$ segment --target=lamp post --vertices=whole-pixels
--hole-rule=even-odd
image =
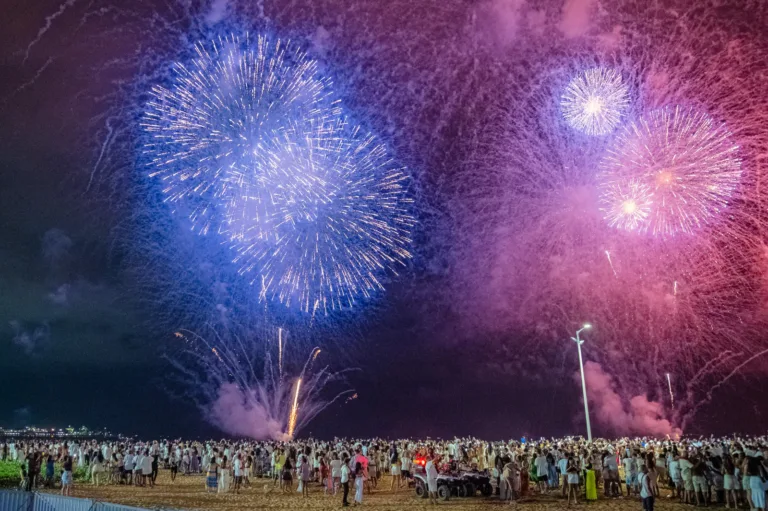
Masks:
[[[577,345],[580,368],[583,397],[587,430],[588,442],[592,441],[591,429],[588,405],[583,362],[581,350],[581,345],[584,341],[580,339],[580,334],[583,330],[591,328],[591,324],[585,323],[576,333],[576,337],[571,338]]]

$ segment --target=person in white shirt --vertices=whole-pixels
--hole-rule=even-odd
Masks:
[[[141,470],[142,460],[143,462],[143,457],[140,452],[134,455],[133,472],[133,483],[136,487],[142,484]]]
[[[239,493],[239,489],[241,485],[242,481],[243,465],[242,459],[240,453],[236,454],[232,464],[234,479],[234,489],[236,494]]]
[[[643,465],[640,473],[638,477],[638,485],[640,489],[640,496],[642,500],[644,511],[653,511],[654,507],[654,498],[651,479],[648,474],[648,469],[646,465]]]
[[[557,463],[559,471],[561,476],[562,490],[562,496],[565,497],[567,496],[568,485],[567,476],[568,459],[564,456],[562,456]]]
[[[302,489],[301,493],[305,499],[309,496],[309,486],[313,473],[312,463],[308,460],[306,455],[301,455],[301,464],[298,471],[297,471],[302,485]]]
[[[683,499],[685,503],[693,503],[694,500],[693,495],[693,476],[692,472],[693,464],[683,455],[679,460],[679,464],[683,487]]]
[[[341,482],[342,462],[339,458],[338,454],[334,452],[332,458],[333,458],[330,462],[330,466],[331,478],[333,486],[332,492],[335,496],[338,487]]]
[[[606,452],[603,464],[606,470],[607,478],[604,483],[606,496],[612,495],[614,496],[622,494],[621,484],[618,469],[618,464],[616,460],[615,450],[612,449]]]
[[[91,463],[91,483],[97,486],[99,485],[100,475],[105,470],[103,465],[105,461],[101,452],[99,451],[94,455],[94,459]]]
[[[568,485],[568,505],[570,505],[571,499],[573,497],[575,504],[578,504],[579,484],[579,472],[578,461],[571,455],[568,460],[567,472],[568,478],[567,477]]]
[[[630,453],[627,453],[625,458],[622,461],[624,466],[625,480],[627,488],[627,497],[631,496],[632,492],[632,488],[635,486],[637,479],[637,469],[635,460]]]
[[[123,469],[123,477],[126,481],[128,485],[132,485],[133,481],[134,457],[129,450],[127,451],[124,458]]]
[[[401,457],[401,477],[407,488],[407,486],[410,479],[410,473],[412,464],[410,452],[405,450]]]
[[[152,462],[153,458],[149,454],[149,450],[145,448],[144,454],[141,460],[141,472],[144,485],[148,480],[150,488],[154,486],[154,482],[152,476]]]
[[[676,453],[668,464],[669,475],[673,485],[672,492],[672,497],[682,498],[683,494],[683,489],[682,476],[680,470],[679,456]]]

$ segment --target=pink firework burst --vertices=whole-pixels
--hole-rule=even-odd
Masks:
[[[601,210],[610,226],[619,228],[629,231],[638,231],[645,226],[652,208],[652,192],[649,186],[636,180],[630,180],[625,183],[612,183],[605,187],[600,200],[601,204]]]
[[[606,218],[611,225],[633,231],[648,232],[661,237],[671,236],[681,232],[691,233],[712,222],[729,203],[740,182],[742,170],[739,147],[732,139],[731,134],[724,124],[717,122],[702,112],[689,108],[677,106],[652,111],[631,123],[621,131],[603,159],[599,178],[604,202],[612,204],[618,189],[630,194],[633,187],[639,192],[639,187],[647,188],[649,205],[647,214],[641,216],[631,200],[618,205],[618,216],[613,208],[607,209]]]

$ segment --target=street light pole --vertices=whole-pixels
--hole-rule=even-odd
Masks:
[[[576,337],[571,338],[577,345],[579,361],[584,404],[586,423],[588,440],[591,444],[592,439],[591,428],[588,404],[584,371],[583,361],[581,349],[581,345],[584,341],[580,339],[580,334],[583,330],[592,328],[589,323],[583,325],[583,327],[576,332]]]

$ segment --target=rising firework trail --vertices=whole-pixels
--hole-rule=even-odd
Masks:
[[[298,415],[299,405],[299,396],[302,380],[302,378],[296,379],[294,395],[289,418],[288,425],[287,434],[288,438],[293,439]]]
[[[670,399],[671,406],[674,410],[674,396],[672,388],[671,383],[670,373],[666,373],[666,377],[668,384]]]
[[[613,265],[613,261],[612,263],[610,252],[607,250],[606,249],[605,253],[610,266],[612,271],[614,275],[614,277],[618,278],[618,275]]]

